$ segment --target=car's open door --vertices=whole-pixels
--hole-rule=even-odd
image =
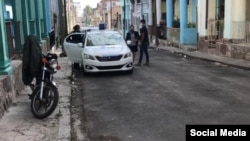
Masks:
[[[83,33],[73,33],[69,35],[64,39],[64,48],[67,55],[70,61],[74,62],[75,63],[80,63],[81,65],[82,61],[83,58],[82,57],[83,43],[85,34]]]

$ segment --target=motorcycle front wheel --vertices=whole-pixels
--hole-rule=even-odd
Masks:
[[[33,114],[35,118],[42,119],[47,117],[52,114],[54,110],[55,110],[58,103],[59,98],[59,94],[57,89],[54,85],[50,84],[46,84],[46,86],[44,86],[43,95],[42,101],[40,98],[40,87],[37,87],[33,92],[31,100],[31,108],[32,114]]]

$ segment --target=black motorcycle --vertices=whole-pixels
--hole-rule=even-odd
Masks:
[[[36,79],[36,84],[31,84],[32,93],[33,94],[29,95],[31,100],[31,110],[33,114],[36,118],[41,119],[48,117],[55,110],[58,103],[59,97],[58,89],[57,88],[56,84],[53,80],[53,75],[58,71],[56,70],[60,70],[60,66],[59,66],[57,58],[58,58],[56,54],[54,54],[48,53],[45,57],[44,54],[41,61],[42,63],[41,69],[39,75]]]

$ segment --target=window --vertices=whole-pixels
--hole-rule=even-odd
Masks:
[[[117,33],[107,33],[103,34],[101,33],[98,33],[94,34],[89,34],[87,37],[87,41],[86,46],[96,46],[111,45],[118,45],[122,43],[123,41],[123,39],[121,35]]]
[[[84,35],[82,34],[73,34],[71,35],[67,38],[66,39],[67,42],[72,43],[83,43],[84,39]]]
[[[6,5],[5,8],[5,19],[13,19],[13,15],[12,6]]]

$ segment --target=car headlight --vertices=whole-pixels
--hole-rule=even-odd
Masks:
[[[132,53],[130,51],[128,54],[127,52],[124,56],[124,58],[127,58],[132,57]]]
[[[84,54],[84,59],[86,59],[95,60],[93,56],[92,55]]]

